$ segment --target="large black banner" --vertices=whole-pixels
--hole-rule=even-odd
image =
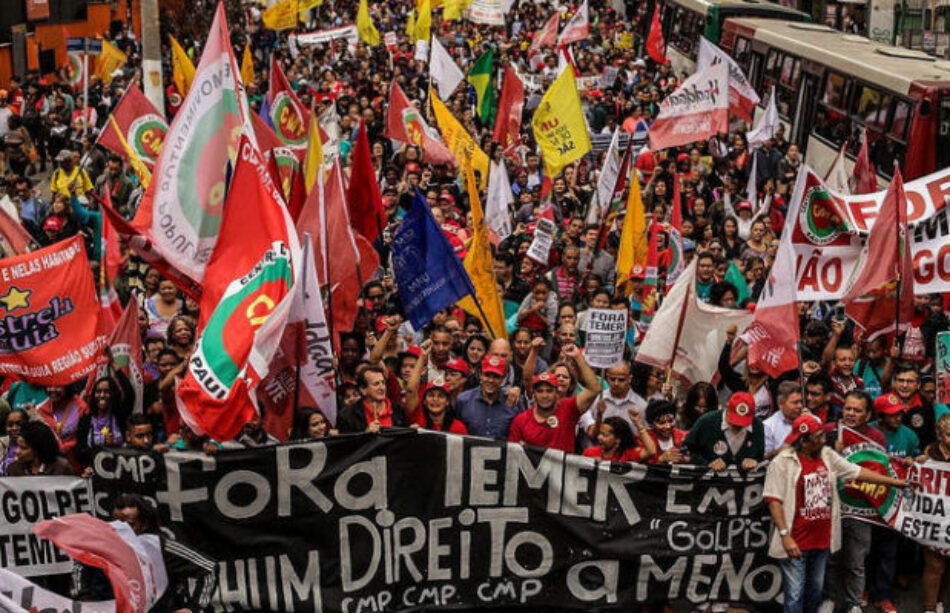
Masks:
[[[637,602],[735,603],[757,611],[773,608],[782,588],[779,568],[765,555],[771,522],[762,499],[763,473],[716,475],[700,469],[604,463],[585,457],[474,438],[413,431],[398,431],[239,451],[223,451],[216,456],[170,452],[164,456],[105,451],[96,456],[94,487],[96,512],[107,514],[112,496],[140,492],[159,505],[164,526],[176,540],[218,562],[218,608],[228,610],[373,612],[449,606],[509,605],[593,608],[629,607]]]

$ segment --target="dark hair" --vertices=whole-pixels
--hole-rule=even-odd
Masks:
[[[44,464],[49,464],[55,461],[60,454],[60,447],[58,439],[51,429],[43,421],[28,421],[21,426],[20,435],[31,449],[32,448],[38,459]]]
[[[315,407],[306,407],[298,411],[291,434],[291,440],[305,440],[309,439],[309,423],[312,416],[316,414],[323,416],[327,424],[328,433],[330,427],[330,423],[323,411]]]
[[[859,389],[848,391],[843,398],[853,397],[863,401],[865,409],[869,414],[872,413],[873,405],[873,401],[870,395],[866,391]]]
[[[359,388],[365,388],[368,384],[366,375],[371,372],[377,373],[385,378],[385,371],[383,367],[371,364],[363,367],[359,372],[358,381]]]
[[[160,534],[160,520],[158,510],[154,507],[142,496],[135,494],[123,494],[116,497],[112,504],[113,510],[123,508],[134,508],[138,510],[139,516],[139,520],[143,526],[143,533],[148,534]]]
[[[130,415],[126,422],[126,431],[131,431],[135,427],[145,425],[152,425],[152,423],[144,414],[140,413],[134,413]]]
[[[95,414],[94,403],[95,392],[100,383],[105,382],[108,384],[111,395],[111,399],[106,411],[114,415],[120,415],[122,411],[123,394],[119,386],[115,380],[108,376],[104,376],[97,379],[91,389],[90,407]]]
[[[728,293],[731,292],[738,303],[739,297],[739,291],[733,283],[726,281],[720,281],[713,284],[710,290],[710,303],[717,306],[722,306],[721,302]]]
[[[833,388],[833,383],[829,375],[823,371],[818,371],[811,374],[806,381],[806,386],[821,386],[824,393],[829,393]]]
[[[611,416],[604,419],[601,423],[610,426],[614,434],[619,439],[618,448],[618,452],[621,454],[627,450],[635,446],[636,440],[627,421],[618,416]]]
[[[718,397],[714,386],[707,382],[697,382],[688,389],[686,398],[682,408],[682,418],[683,426],[688,429],[696,422],[703,413],[700,413],[697,407],[700,400],[704,399],[706,403],[706,412],[716,411],[718,407]]]
[[[702,259],[708,258],[715,262],[715,257],[713,253],[707,250],[697,253],[696,258],[697,262]]]
[[[647,422],[652,425],[660,418],[666,415],[671,415],[676,416],[676,406],[674,403],[664,399],[654,399],[649,402],[645,411],[645,417]]]
[[[460,353],[463,360],[468,361],[468,350],[473,342],[480,342],[485,346],[486,354],[490,346],[490,342],[488,338],[480,334],[473,334],[467,339],[462,348]],[[512,335],[511,339],[514,339],[514,335]]]
[[[161,350],[160,350],[155,360],[158,361],[164,356],[173,356],[180,364],[181,358],[178,353],[174,350],[167,347]]]

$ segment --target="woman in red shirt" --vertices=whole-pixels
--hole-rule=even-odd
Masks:
[[[450,393],[447,387],[441,383],[430,383],[424,388],[422,403],[423,409],[418,425],[430,430],[448,432],[456,434],[468,434],[467,428],[461,421],[456,419],[453,409],[449,409]]]
[[[664,463],[683,463],[688,460],[682,452],[681,447],[688,431],[676,428],[676,405],[668,400],[651,400],[648,405],[645,412],[646,420],[650,424],[649,437],[655,445],[656,453],[647,462],[651,464]]]
[[[647,429],[636,410],[630,410],[629,415],[640,433],[639,439],[633,434],[628,423],[622,417],[614,416],[605,418],[600,424],[598,439],[598,445],[584,449],[583,456],[605,460],[623,462],[640,462],[649,458],[655,454],[656,448],[653,440],[647,433]]]

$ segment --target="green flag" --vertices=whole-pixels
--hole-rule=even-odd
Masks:
[[[746,281],[741,271],[739,270],[734,261],[730,261],[729,267],[724,277],[724,281],[727,281],[733,284],[738,290],[737,302],[737,306],[741,304],[744,300],[750,296],[750,290]]]
[[[477,98],[477,115],[485,125],[494,126],[497,104],[493,84],[493,62],[494,56],[493,51],[489,50],[477,59],[473,64],[467,76],[467,80],[475,90]]]

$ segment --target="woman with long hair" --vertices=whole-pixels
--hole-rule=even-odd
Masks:
[[[95,381],[89,411],[79,421],[75,451],[76,458],[82,467],[89,467],[96,453],[104,447],[117,447],[123,444],[123,427],[130,413],[131,404],[122,403],[120,389],[113,379],[108,377],[102,377]]]
[[[321,410],[317,408],[304,408],[297,413],[297,417],[291,435],[291,440],[317,440],[325,438],[329,436],[331,432],[331,427],[329,421]]]
[[[417,424],[427,429],[458,434],[468,434],[467,428],[455,415],[454,410],[450,405],[451,393],[444,384],[428,383],[423,392],[421,419]]]
[[[177,315],[171,319],[167,327],[166,347],[175,351],[183,361],[189,359],[193,350],[197,333],[195,321],[190,317],[186,315]]]
[[[61,454],[58,440],[52,430],[44,423],[40,421],[28,421],[21,426],[17,439],[15,460],[6,473],[10,476],[71,475],[75,474],[66,458]]]
[[[704,414],[718,409],[718,397],[714,386],[707,382],[697,382],[689,388],[678,418],[679,427],[685,430],[689,430],[698,419]]]
[[[18,410],[14,409],[8,415],[6,421],[6,434],[0,437],[0,476],[6,476],[10,468],[16,459],[17,443],[22,426],[29,420],[28,412],[22,410]]]
[[[629,412],[634,425],[639,432],[639,436],[634,435],[627,421],[619,416],[611,416],[600,421],[597,437],[598,444],[584,450],[583,455],[604,460],[623,462],[639,462],[652,457],[655,453],[654,441],[649,435],[638,412],[634,409]]]

